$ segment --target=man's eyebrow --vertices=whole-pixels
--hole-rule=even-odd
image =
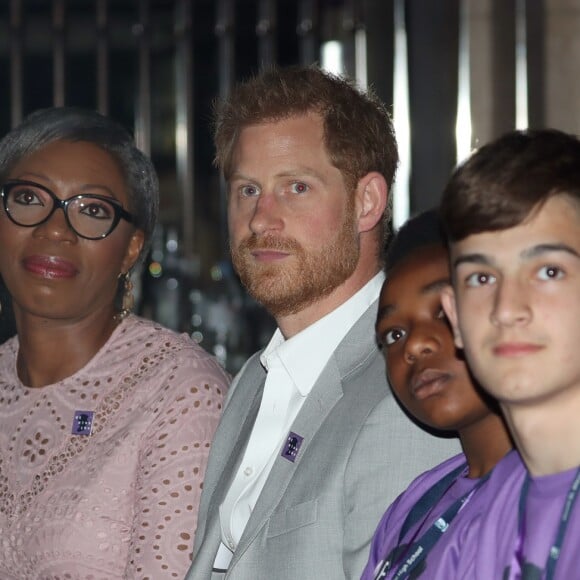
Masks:
[[[580,253],[570,245],[562,243],[541,243],[525,249],[520,253],[520,257],[524,259],[529,259],[534,258],[546,253],[557,252],[564,252],[580,259]],[[476,264],[492,266],[494,262],[493,258],[479,253],[472,253],[459,256],[453,260],[452,266],[454,270],[460,265],[464,263]]]
[[[533,258],[549,252],[564,252],[570,254],[576,258],[580,258],[580,253],[572,247],[566,244],[560,243],[542,243],[544,244],[539,244],[525,250],[521,254],[521,256],[526,259]]]
[[[302,176],[309,176],[320,180],[324,179],[323,175],[316,169],[308,166],[297,166],[299,167],[281,171],[273,176],[277,178],[296,178]],[[228,178],[228,182],[236,180],[251,181],[257,181],[256,179],[242,172],[235,170]]]
[[[460,264],[467,263],[485,265],[492,265],[493,261],[485,255],[480,253],[472,253],[459,256],[453,260],[452,265],[453,269],[457,268]]]
[[[299,166],[290,170],[280,172],[275,176],[280,178],[287,177],[293,178],[303,176],[310,176],[319,179],[324,179],[320,172],[316,169],[312,167],[306,166]]]
[[[254,179],[248,175],[235,171],[226,179],[227,183],[237,180],[250,181],[254,181]]]

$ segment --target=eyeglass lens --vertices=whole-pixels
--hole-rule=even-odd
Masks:
[[[101,197],[86,194],[68,198],[64,207],[70,225],[79,235],[89,238],[99,238],[107,235],[115,224],[116,218],[115,206]],[[58,202],[46,191],[42,188],[27,184],[12,183],[5,186],[6,208],[14,222],[23,226],[33,226],[39,224],[49,216]]]

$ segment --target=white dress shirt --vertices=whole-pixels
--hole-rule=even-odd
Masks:
[[[226,570],[276,459],[281,452],[291,427],[303,404],[332,354],[354,324],[377,298],[384,280],[384,274],[380,272],[346,302],[287,341],[278,328],[259,359],[267,372],[263,395],[257,417],[241,462],[230,488],[220,508],[221,542],[214,564],[214,570]]]

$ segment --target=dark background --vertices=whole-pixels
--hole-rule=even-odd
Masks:
[[[411,214],[437,204],[441,190],[457,160],[455,125],[457,115],[459,39],[465,0],[91,0],[4,0],[0,5],[0,130],[2,135],[34,109],[55,105],[75,105],[96,109],[118,120],[135,133],[139,146],[152,157],[161,179],[161,214],[150,257],[135,278],[138,312],[188,334],[217,355],[230,370],[237,371],[246,357],[266,342],[274,325],[270,319],[240,288],[228,259],[224,189],[212,164],[211,109],[214,98],[226,94],[233,83],[270,64],[320,63],[322,45],[331,39],[342,43],[344,74],[363,78],[389,106],[393,103],[396,10],[404,10],[404,31],[407,37],[411,173],[407,193]],[[492,26],[491,61],[497,82],[489,91],[498,105],[488,118],[488,132],[492,137],[515,126],[514,49],[518,1],[485,0]],[[539,0],[522,0],[528,33],[529,109],[530,124],[543,124],[542,82],[544,4]],[[4,289],[0,288],[0,342],[15,331]],[[366,65],[362,71],[356,42],[363,36],[366,49]]]

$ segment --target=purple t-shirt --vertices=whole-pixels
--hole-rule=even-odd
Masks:
[[[480,479],[469,479],[464,472],[453,482],[440,499],[427,514],[407,530],[399,547],[399,534],[407,516],[422,496],[437,482],[465,462],[465,458],[461,453],[418,477],[397,499],[390,507],[381,520],[373,538],[369,560],[360,580],[373,580],[385,559],[394,555],[392,550],[404,550],[404,545],[417,540],[453,503],[476,488],[475,492],[463,506],[448,528],[432,548],[423,562],[415,568],[409,577],[467,579],[472,580],[474,576],[474,566],[478,545],[479,526],[495,494],[495,490],[502,478],[494,478],[495,471],[501,464],[503,473],[509,473],[520,464],[519,457],[516,453],[511,452],[499,462],[491,476],[478,487]],[[399,565],[395,564],[387,575],[382,577],[390,580],[396,573]],[[400,563],[404,562],[409,555],[408,552]],[[488,580],[497,576],[487,576]]]
[[[522,487],[525,479],[525,470],[521,462],[518,469],[506,475],[502,486],[498,488],[496,498],[482,524],[478,551],[475,564],[476,578],[483,580],[494,578],[509,580],[539,580],[544,578],[549,552],[555,540],[566,498],[577,473],[577,468],[553,475],[531,478],[527,498],[525,514],[525,526],[520,535],[518,523],[518,509]],[[580,579],[580,498],[572,509],[556,566],[554,578],[563,580]],[[523,556],[519,562],[515,556],[519,544]]]

